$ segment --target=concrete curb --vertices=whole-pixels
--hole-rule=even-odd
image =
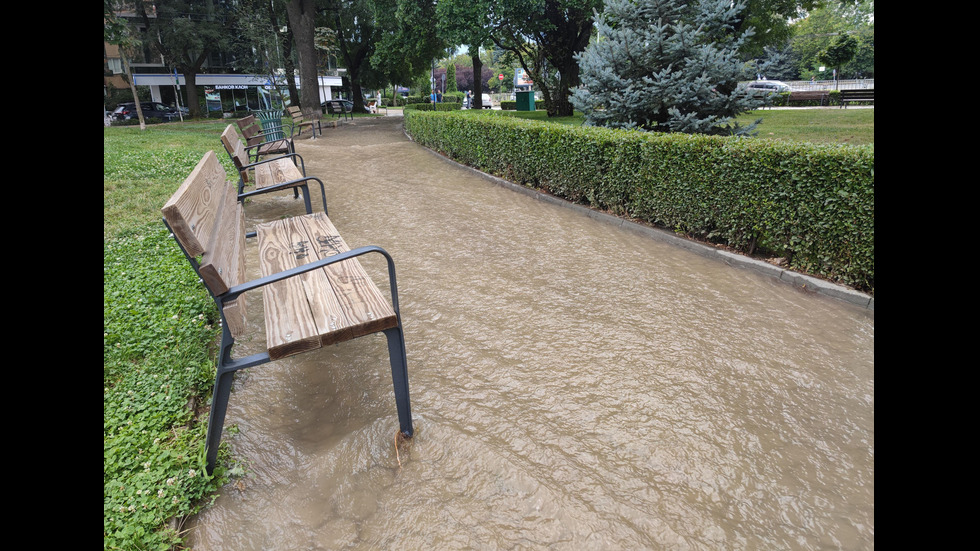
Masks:
[[[498,185],[537,199],[575,211],[603,223],[622,228],[628,231],[678,247],[685,249],[705,257],[721,261],[731,266],[755,271],[791,285],[806,292],[810,292],[874,311],[874,298],[867,294],[811,276],[796,272],[733,252],[708,246],[677,235],[669,231],[637,223],[550,195],[483,172],[469,166],[457,162],[429,148],[422,146],[433,155],[446,162],[462,168]],[[409,140],[414,141],[410,135],[403,129]]]

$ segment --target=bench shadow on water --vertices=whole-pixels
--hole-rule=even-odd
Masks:
[[[298,144],[309,173],[325,180],[330,216],[351,247],[379,244],[396,259],[417,438],[396,453],[394,438],[398,426],[384,337],[376,335],[254,368],[238,376],[226,420],[239,430],[224,437],[249,474],[227,486],[214,504],[187,525],[193,549],[455,549],[459,548],[670,549],[865,549],[874,547],[874,313],[805,293],[757,274],[724,265],[510,191],[442,160],[406,139],[397,120],[379,121],[359,120]],[[251,222],[301,213],[301,202],[285,195],[260,197],[245,208]],[[380,287],[386,288],[384,263],[369,258],[361,261]],[[264,346],[260,326],[236,353],[240,356]]]

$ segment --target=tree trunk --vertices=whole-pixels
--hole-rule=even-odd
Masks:
[[[141,130],[145,130],[146,126],[140,103],[131,70],[124,50],[121,45],[119,49],[121,60],[124,66],[126,76],[132,93],[136,108]]]
[[[472,108],[478,109],[482,109],[482,67],[483,65],[479,55],[479,46],[475,45],[469,46],[473,65],[473,74],[474,88],[472,102]]]
[[[281,43],[283,50],[283,64],[291,103],[297,104],[300,96],[296,85],[295,72],[295,68],[292,58],[292,52],[294,37],[291,26],[287,25],[284,40],[277,40]],[[272,2],[269,2],[269,16],[274,29],[279,29],[278,17]],[[278,30],[276,34],[278,38]]]
[[[187,105],[189,112],[189,117],[194,118],[200,116],[200,104],[196,82],[196,71],[185,68],[184,67],[182,73],[185,79],[185,84],[187,92]]]
[[[316,8],[314,0],[289,0],[286,4],[287,15],[294,39],[300,67],[300,105],[304,113],[320,113],[319,88],[317,73],[317,60],[314,42],[314,35]]]

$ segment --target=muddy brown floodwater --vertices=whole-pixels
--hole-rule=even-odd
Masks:
[[[396,263],[406,341],[416,436],[409,448],[394,449],[397,419],[384,338],[379,334],[240,372],[230,402],[225,440],[248,474],[225,487],[216,502],[189,523],[189,543],[195,550],[348,549],[863,549],[874,548],[874,314],[617,228],[564,208],[519,194],[445,161],[404,137],[399,117],[358,121],[297,144],[310,173],[325,180],[330,217],[350,246],[379,245],[392,254]],[[251,222],[302,212],[301,202],[285,194],[259,198],[245,207]],[[235,353],[240,356],[262,348],[264,334],[257,326]],[[362,261],[380,287],[387,289],[384,263],[369,256]]]

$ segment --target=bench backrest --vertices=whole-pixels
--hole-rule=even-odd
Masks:
[[[254,115],[250,115],[236,121],[237,125],[245,138],[248,145],[252,146],[262,142],[263,138],[261,134],[263,130]]]
[[[249,163],[248,156],[244,145],[238,135],[233,126],[229,124],[221,135],[221,139],[226,151],[231,158],[235,166],[239,173],[242,183],[247,182],[248,180],[246,167]]]
[[[292,118],[294,123],[299,123],[304,121],[304,116],[300,107],[296,106],[291,106],[287,108],[287,111]]]
[[[245,295],[229,301],[219,300],[229,289],[245,281],[245,233],[242,206],[238,200],[234,185],[226,180],[226,174],[214,152],[209,151],[162,208],[163,217],[199,275],[222,309],[225,322],[234,337],[240,335],[245,327]]]

